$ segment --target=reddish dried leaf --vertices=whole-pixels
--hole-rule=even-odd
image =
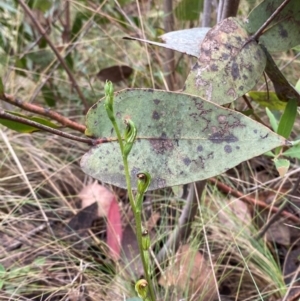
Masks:
[[[109,247],[111,251],[111,255],[113,259],[117,260],[120,258],[120,254],[122,235],[122,230],[121,217],[118,203],[115,197],[114,197],[112,201],[108,212],[107,219],[107,244]]]

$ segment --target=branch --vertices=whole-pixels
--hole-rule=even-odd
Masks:
[[[62,125],[83,133],[85,132],[86,126],[83,125],[71,120],[68,118],[50,109],[46,108],[27,102],[25,102],[17,98],[15,98],[11,95],[5,94],[1,96],[0,95],[0,99],[15,106],[19,107],[24,110],[44,116],[49,117],[54,120],[58,122]]]
[[[93,145],[93,146],[101,143],[105,143],[111,141],[110,139],[104,138],[95,139],[80,137],[60,131],[34,121],[26,119],[22,117],[13,115],[4,111],[4,110],[0,108],[0,118],[17,122],[31,126],[35,127],[36,128],[53,134],[59,136],[72,140],[85,143],[89,145]]]
[[[280,210],[276,207],[272,206],[270,206],[264,202],[258,200],[245,195],[238,191],[220,182],[216,179],[214,178],[210,178],[209,181],[210,182],[215,185],[222,191],[228,194],[230,194],[254,206],[257,206],[261,208],[269,210],[274,213],[276,213]],[[300,219],[296,216],[286,211],[282,211],[281,214],[288,219],[298,224],[300,224]]]
[[[20,4],[27,15],[28,15],[39,32],[45,39],[52,50],[63,67],[67,73],[71,82],[73,86],[77,92],[84,106],[86,112],[89,108],[89,105],[78,85],[71,71],[67,65],[65,61],[51,41],[45,31],[40,24],[36,18],[35,18],[30,9],[25,3],[23,0],[18,0],[19,4]]]
[[[257,41],[260,36],[261,36],[263,32],[267,27],[274,19],[284,8],[290,1],[291,0],[285,0],[273,13],[263,24],[256,32],[255,34],[250,37],[248,41],[245,42],[242,48],[251,41]]]

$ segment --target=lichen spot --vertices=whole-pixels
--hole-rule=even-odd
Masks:
[[[153,99],[153,101],[157,106],[160,102],[160,100],[158,99]]]

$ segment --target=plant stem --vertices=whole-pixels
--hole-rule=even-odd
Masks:
[[[1,96],[0,95],[0,99],[4,101],[20,108],[24,110],[44,116],[50,117],[51,119],[55,120],[64,126],[71,128],[82,133],[84,133],[86,128],[86,126],[78,123],[48,108],[45,108],[38,105],[23,101],[18,98],[15,98],[13,95],[5,94]]]
[[[115,120],[111,120],[112,123],[117,136],[123,161],[125,175],[129,201],[133,211],[136,224],[136,235],[140,254],[143,266],[145,276],[148,283],[150,298],[153,301],[155,301],[155,295],[152,283],[150,276],[148,272],[148,265],[145,258],[144,251],[142,245],[142,228],[141,211],[136,205],[135,199],[133,195],[130,175],[127,155],[124,154],[124,145],[122,137],[118,126]]]

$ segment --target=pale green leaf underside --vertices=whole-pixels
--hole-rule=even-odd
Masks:
[[[190,95],[149,89],[128,89],[116,93],[114,107],[120,128],[125,128],[124,119],[130,117],[134,122],[138,130],[137,140],[129,156],[129,164],[132,177],[133,187],[136,188],[136,174],[143,171],[149,172],[153,179],[150,189],[154,189],[182,184],[208,178],[224,172],[243,161],[266,152],[274,148],[287,143],[285,139],[272,132],[267,128],[240,113],[226,109],[212,103]],[[94,146],[84,156],[81,161],[81,166],[85,173],[101,181],[125,188],[124,169],[118,142],[111,142]],[[115,138],[115,133],[105,111],[103,100],[95,104],[89,111],[87,115],[87,131],[96,137]]]
[[[250,90],[254,87],[260,78],[264,70],[266,63],[266,57],[260,46],[254,41],[246,43],[249,38],[248,34],[241,22],[234,18],[228,18],[219,23],[208,32],[201,45],[200,50],[200,55],[197,62],[193,67],[185,83],[184,93],[195,95],[210,101],[220,104],[230,103]]]

